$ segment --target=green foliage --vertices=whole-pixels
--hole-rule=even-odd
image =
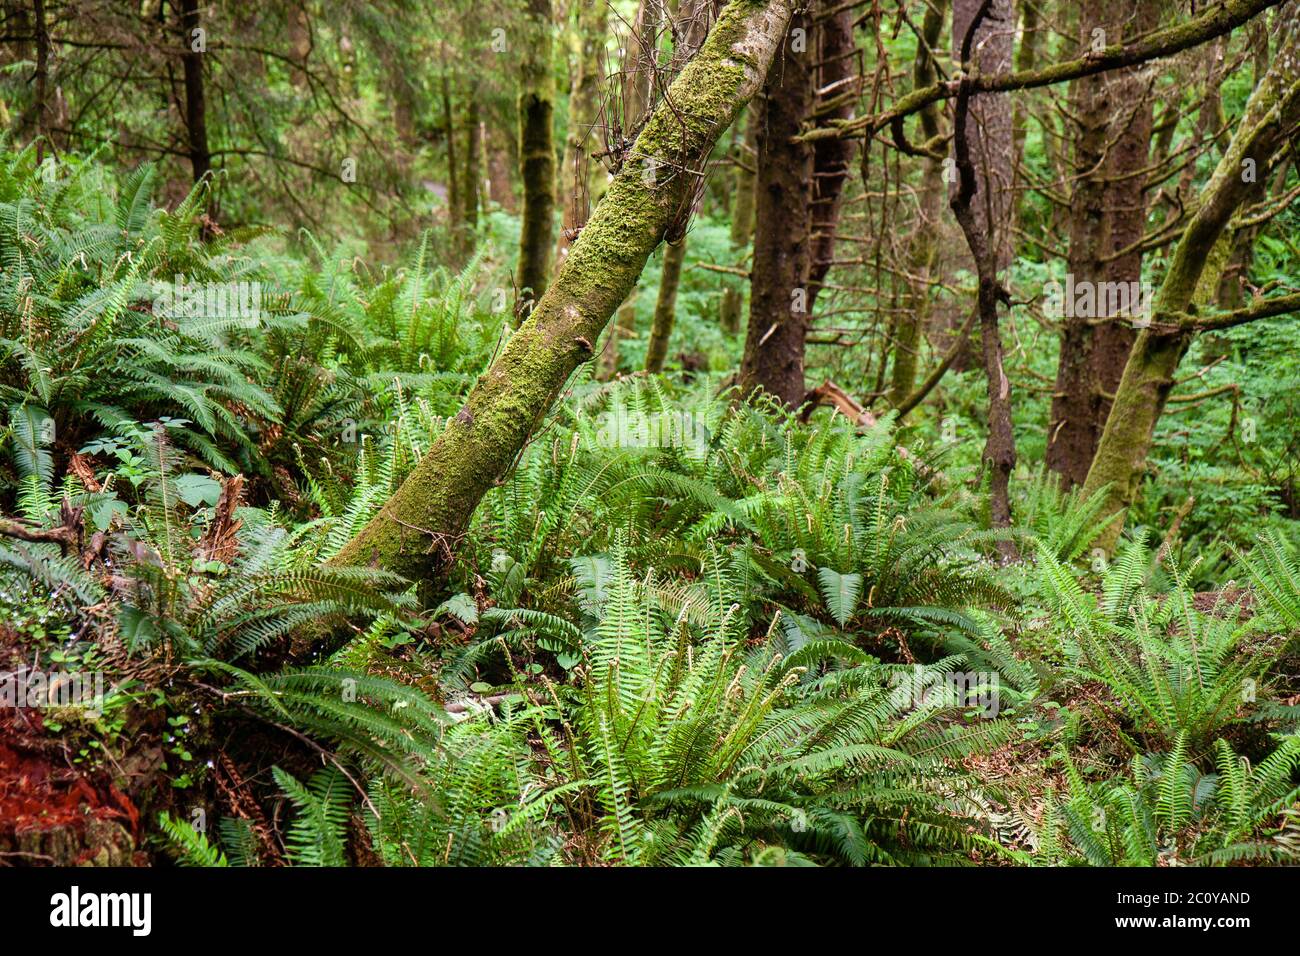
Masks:
[[[372,827],[392,849],[390,861],[463,864],[563,862],[638,864],[743,863],[779,844],[801,860],[855,864],[961,860],[970,851],[996,852],[998,846],[978,833],[979,806],[961,797],[966,786],[952,759],[1005,741],[1010,727],[994,721],[974,730],[949,725],[950,700],[932,699],[916,707],[891,678],[896,672],[838,641],[805,646],[794,655],[774,633],[757,647],[747,647],[738,606],[728,603],[725,561],[715,552],[704,598],[693,608],[665,605],[651,575],[634,577],[624,545],[615,541],[597,625],[584,634],[573,686],[514,681],[497,715],[489,712],[467,717],[449,730],[432,777],[439,804],[426,812],[388,787],[371,794],[384,800]]]
[[[346,830],[351,804],[350,785],[344,773],[335,765],[318,770],[305,785],[279,767],[272,767],[272,773],[277,784],[298,812],[286,835],[285,842],[290,859],[295,866],[338,867],[346,864]]]
[[[1068,756],[1060,753],[1069,783],[1068,798],[1062,801],[1059,816],[1048,818],[1041,851],[1049,862],[1085,863],[1094,866],[1216,865],[1293,862],[1298,858],[1293,842],[1287,839],[1295,827],[1293,806],[1300,792],[1292,776],[1300,762],[1300,737],[1283,737],[1275,750],[1255,768],[1236,754],[1227,742],[1219,738],[1213,747],[1214,771],[1206,772],[1188,758],[1188,738],[1180,733],[1169,752],[1133,757],[1130,780],[1086,783]]]
[[[1244,640],[1260,631],[1258,620],[1243,620],[1240,607],[1222,598],[1208,611],[1199,611],[1179,569],[1172,568],[1175,585],[1167,595],[1153,596],[1145,584],[1153,559],[1141,537],[1127,543],[1103,576],[1100,596],[1085,592],[1071,570],[1045,550],[1038,552],[1038,567],[1043,597],[1060,622],[1064,653],[1077,680],[1100,682],[1115,698],[1123,717],[1113,727],[1136,750],[1171,747],[1182,736],[1198,751],[1239,718],[1280,649],[1265,642],[1246,650]]]
[[[215,867],[224,867],[229,865],[221,851],[210,843],[205,835],[184,822],[176,820],[166,813],[160,813],[159,818],[159,828],[167,843],[167,849],[182,866]]]

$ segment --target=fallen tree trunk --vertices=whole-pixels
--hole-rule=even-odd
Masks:
[[[615,309],[632,288],[651,252],[690,208],[700,171],[716,141],[763,83],[775,51],[787,29],[796,0],[735,0],[727,5],[700,52],[673,83],[629,151],[619,173],[571,249],[558,277],[471,392],[467,402],[391,499],[333,561],[340,564],[381,566],[412,578],[426,577],[448,558],[484,493],[508,471],[577,366],[592,358],[594,344]]]

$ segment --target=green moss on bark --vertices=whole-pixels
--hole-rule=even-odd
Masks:
[[[482,495],[508,471],[518,452],[544,416],[574,369],[593,355],[593,346],[609,318],[632,288],[645,262],[688,200],[695,183],[683,170],[699,169],[718,138],[761,84],[774,52],[789,23],[794,0],[732,0],[697,56],[681,73],[667,92],[671,105],[661,103],[632,148],[631,156],[577,239],[554,282],[473,389],[465,405],[391,499],[334,561],[341,564],[376,564],[417,580],[429,576],[454,549]],[[644,177],[645,159],[657,156],[658,175]]]

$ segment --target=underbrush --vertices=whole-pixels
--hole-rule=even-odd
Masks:
[[[422,588],[388,573],[329,563],[429,447],[510,330],[490,280],[491,248],[456,276],[429,267],[423,243],[404,269],[377,270],[304,239],[302,256],[263,253],[269,237],[203,237],[200,193],[170,214],[151,207],[147,167],[114,187],[92,163],[51,184],[35,176],[30,154],[6,154],[0,164],[0,342],[7,421],[0,489],[7,518],[0,547],[0,671],[15,697],[0,723],[0,848],[34,860],[172,860],[199,865],[802,864],[1172,865],[1294,861],[1300,850],[1300,688],[1295,687],[1300,566],[1287,526],[1200,547],[1135,527],[1113,557],[1094,550],[1101,505],[1038,478],[1017,482],[1021,564],[1001,567],[967,452],[885,418],[866,428],[819,410],[807,424],[765,403],[738,404],[722,379],[704,372],[600,382],[581,372],[506,478],[483,502],[447,576]],[[176,307],[177,288],[260,282],[258,316]]]

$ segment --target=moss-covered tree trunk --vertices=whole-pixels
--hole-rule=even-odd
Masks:
[[[797,15],[791,39],[783,45],[780,61],[773,69],[766,84],[759,123],[754,251],[751,276],[749,317],[740,373],[740,390],[746,397],[760,388],[792,408],[799,406],[806,394],[804,375],[805,342],[808,323],[808,282],[811,253],[809,211],[813,151],[808,143],[796,140],[811,112],[814,47],[805,40],[812,31],[812,17],[802,12]],[[797,46],[795,41],[802,35],[806,42]]]
[[[1179,364],[1195,332],[1195,319],[1186,314],[1197,298],[1216,287],[1231,244],[1222,241],[1225,227],[1244,202],[1261,198],[1267,181],[1264,171],[1300,121],[1300,23],[1293,20],[1282,27],[1286,37],[1267,74],[1252,94],[1232,140],[1201,194],[1201,203],[1180,237],[1152,309],[1151,326],[1139,332],[1129,357],[1084,488],[1087,495],[1107,486],[1106,512],[1123,514],[1135,499],[1156,426],[1163,411]],[[1109,524],[1102,546],[1113,547],[1122,529],[1122,518]],[[1258,172],[1253,176],[1244,174],[1250,167]],[[1294,3],[1286,9],[1294,14]]]
[[[645,370],[652,373],[662,372],[668,351],[668,347],[675,322],[676,302],[687,243],[685,236],[678,241],[665,243],[660,282],[645,362]]]
[[[758,111],[752,104],[747,110],[744,119],[744,134],[736,152],[729,241],[736,265],[740,265],[741,255],[750,245],[754,232],[755,186],[755,167],[757,156]],[[739,281],[729,281],[724,289],[719,318],[723,330],[733,334],[739,331],[744,297]]]
[[[554,81],[552,64],[553,26],[550,0],[525,0],[524,27],[520,34],[521,88],[519,100],[520,162],[523,193],[520,245],[516,277],[518,289],[517,314],[527,315],[544,292],[550,279],[556,200],[556,162],[552,130],[554,107]]]
[[[561,273],[471,392],[467,402],[395,494],[334,561],[355,565],[375,564],[419,580],[451,554],[484,493],[506,473],[578,365],[592,358],[592,347],[609,318],[636,281],[649,255],[690,205],[697,183],[679,170],[700,169],[718,139],[763,82],[775,52],[788,27],[795,0],[731,0],[697,56],[671,85],[668,102],[659,105],[631,148],[620,171],[571,250]]]

